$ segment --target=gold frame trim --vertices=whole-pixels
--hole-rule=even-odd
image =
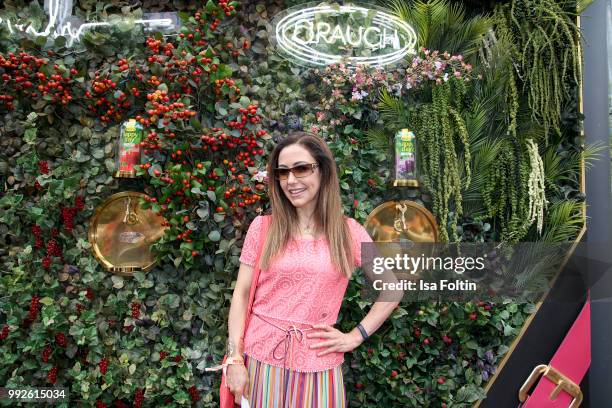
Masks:
[[[419,183],[418,180],[408,179],[397,179],[393,181],[392,186],[395,187],[419,187]]]
[[[133,179],[138,178],[140,177],[136,175],[136,171],[135,170],[133,171],[116,171],[114,175],[115,178],[128,178]]]
[[[582,217],[583,225],[576,239],[567,254],[564,258],[558,272],[551,282],[550,287],[541,297],[535,306],[535,311],[526,320],[517,336],[512,342],[508,350],[497,367],[494,374],[487,383],[484,389],[485,394],[489,394],[488,393],[511,356],[543,304],[553,286],[582,239],[587,229],[586,219],[587,219],[586,211],[587,211],[586,201],[582,202]],[[583,104],[582,53],[582,46],[579,46],[578,53],[580,62],[579,67],[580,72],[578,76],[579,80],[579,113],[584,114]],[[585,187],[586,183],[585,166],[584,157],[582,157],[580,165],[581,174],[580,181],[580,192],[584,194],[587,193]],[[581,16],[577,15],[577,26],[580,31],[581,25]],[[583,142],[585,137],[584,130],[584,126],[581,127],[580,136]],[[479,408],[483,400],[479,400],[473,406],[473,408]]]

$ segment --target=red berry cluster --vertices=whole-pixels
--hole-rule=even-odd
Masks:
[[[471,314],[470,312],[469,319],[473,321],[477,320],[478,314],[476,312],[472,312]]]
[[[35,248],[39,249],[43,247],[44,243],[41,234],[42,232],[41,227],[36,224],[32,226],[31,231],[35,238]]]
[[[96,408],[107,408],[107,405],[102,402],[101,400],[97,400],[96,403]]]
[[[140,303],[135,302],[131,304],[131,314],[133,318],[138,319],[140,316]]]
[[[261,196],[257,194],[253,193],[251,187],[247,186],[244,186],[239,190],[235,187],[231,187],[228,189],[226,189],[224,195],[226,199],[230,199],[237,191],[241,191],[242,192],[236,195],[236,200],[230,203],[230,208],[235,209],[237,204],[241,208],[246,207],[244,206],[255,204],[261,200]],[[217,207],[217,212],[222,212],[225,210],[221,207]],[[239,182],[242,183],[241,179],[239,178]]]
[[[74,225],[74,217],[76,216],[77,212],[77,208],[75,207],[62,207],[60,211],[60,216],[65,229],[68,232],[72,232]]]
[[[179,363],[182,361],[182,356],[180,355],[178,355],[174,357],[173,360],[174,362]]]
[[[263,154],[263,150],[258,147],[257,138],[261,138],[267,133],[263,130],[259,131],[253,135],[246,134],[242,128],[241,132],[241,136],[239,137],[228,135],[220,128],[212,128],[210,134],[205,134],[200,137],[203,143],[202,150],[206,151],[210,150],[215,152],[223,148],[231,149],[240,148],[246,148],[246,151],[253,154]]]
[[[188,392],[193,402],[196,402],[200,400],[200,396],[198,391],[195,385],[193,386],[191,386],[188,390]]]
[[[47,244],[46,253],[42,261],[42,265],[44,269],[49,269],[52,261],[52,257],[62,257],[62,252],[60,247],[58,243],[55,239],[50,239]],[[54,236],[53,232],[51,236]]]
[[[58,332],[60,333],[56,333],[55,338],[55,340],[58,346],[64,348],[68,347],[67,346],[67,339],[64,333]]]
[[[49,344],[47,344],[43,350],[42,355],[42,360],[45,364],[46,363],[49,361],[49,358],[53,350],[51,345]]]
[[[47,382],[49,382],[51,384],[55,384],[57,379],[58,368],[57,366],[53,366],[49,371],[47,375]]]
[[[36,295],[33,295],[30,302],[28,318],[27,319],[31,321],[35,321],[37,319],[39,311],[40,303],[40,297]]]
[[[99,114],[100,120],[104,123],[108,123],[112,120],[121,120],[123,113],[123,107],[121,103],[116,103],[113,100],[106,97],[107,93],[112,93],[117,87],[117,83],[108,78],[104,79],[97,73],[91,87],[91,89],[86,91],[85,96],[91,99],[91,104],[87,107],[91,112]]]
[[[443,342],[448,345],[452,344],[452,338],[448,337],[450,336],[444,335],[442,337]]]
[[[93,301],[94,297],[95,297],[94,294],[93,290],[91,288],[87,288],[86,291],[86,297],[89,301]]]
[[[489,304],[485,302],[481,301],[480,300],[477,304],[478,306],[486,311],[490,311],[492,310],[492,306]]]
[[[80,316],[82,312],[85,308],[81,303],[77,303],[76,307],[77,315]]]
[[[42,265],[44,269],[49,269],[51,264],[51,257],[49,256],[45,256],[42,261]]]
[[[75,83],[71,75],[75,76],[79,73],[74,69],[68,70],[56,64],[52,65],[45,59],[23,52],[16,54],[11,52],[6,55],[0,53],[0,66],[3,70],[1,89],[11,89],[15,94],[0,94],[0,106],[5,105],[8,110],[14,109],[14,98],[29,98],[38,100],[46,96],[50,97],[51,103],[60,103],[66,106],[73,98],[70,91]]]
[[[160,361],[165,359],[167,357],[168,353],[164,351],[160,351]]]
[[[228,17],[232,15],[235,9],[233,5],[229,5],[227,0],[220,0],[218,4],[223,10],[226,16],[228,16]]]
[[[446,381],[445,377],[441,376],[439,378],[438,376],[437,382],[438,384],[443,385]]]
[[[49,169],[48,162],[46,161],[41,160],[36,164],[38,164],[39,172],[44,175],[49,173]]]
[[[186,119],[196,115],[195,111],[187,109],[184,103],[180,102],[170,102],[171,99],[166,92],[158,89],[151,93],[147,94],[147,113],[150,117],[149,119],[137,118],[141,123],[146,124],[148,119],[152,123],[156,123],[160,119],[165,120],[164,125],[168,125],[170,120],[176,121]],[[151,79],[158,83],[157,77],[153,76]],[[172,95],[175,100],[181,95]],[[186,62],[184,59],[182,62]]]
[[[241,114],[240,121],[231,121],[227,124],[230,128],[239,129],[243,129],[248,123],[255,124],[260,123],[261,119],[257,114],[258,109],[256,105],[249,105],[248,108],[240,108],[239,113]],[[264,133],[261,134],[265,134],[265,131],[259,131]]]
[[[160,54],[160,48],[164,48],[163,49],[163,53],[167,56],[171,56],[173,51],[174,47],[172,43],[164,43],[162,47],[162,40],[157,40],[149,36],[146,40],[146,44],[147,48],[155,54]],[[150,63],[158,62],[156,58],[152,59],[148,59]]]
[[[83,197],[81,196],[76,196],[75,201],[75,207],[77,211],[83,211],[83,210],[85,206],[85,201]]]
[[[2,331],[0,333],[0,340],[4,340],[8,337],[9,331],[9,326],[5,324],[3,327]]]
[[[215,80],[215,86],[214,93],[219,97],[229,91],[233,90],[235,94],[240,94],[242,89],[238,87],[233,79],[229,78],[224,78],[226,79],[221,79]]]
[[[129,64],[127,60],[123,59],[119,59],[117,63],[117,64],[119,71],[124,72],[124,71],[129,70]]]
[[[200,27],[204,27],[207,23],[207,16],[203,16],[201,13],[196,13],[195,18],[197,22],[198,22]],[[207,28],[211,31],[215,31],[221,23],[221,19],[216,18],[212,22]],[[218,15],[217,11],[215,10],[210,13],[214,16]],[[199,43],[198,41],[198,45],[206,45],[206,44],[205,40],[203,44]]]
[[[144,399],[144,393],[143,389],[140,388],[136,390],[136,391],[134,399],[134,407],[136,408],[140,408]]]
[[[52,239],[48,241],[47,246],[47,254],[50,256],[55,256],[59,257],[62,256],[61,248],[55,239]]]
[[[105,375],[107,371],[109,363],[109,362],[108,358],[104,358],[100,361],[99,365],[100,373],[103,375]]]

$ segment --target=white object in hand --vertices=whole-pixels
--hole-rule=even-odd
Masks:
[[[243,396],[242,395],[241,404],[241,408],[250,408],[250,405],[247,399]]]

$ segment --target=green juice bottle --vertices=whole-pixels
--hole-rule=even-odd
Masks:
[[[413,132],[408,129],[402,129],[397,132],[394,139],[395,151],[395,178],[393,184],[395,186],[408,186],[417,187],[418,185],[416,159],[416,138]]]

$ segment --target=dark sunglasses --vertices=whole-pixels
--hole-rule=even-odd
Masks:
[[[289,173],[293,173],[296,178],[301,178],[306,177],[314,173],[314,168],[318,167],[318,163],[310,163],[306,164],[302,164],[291,168],[275,168],[274,171],[275,178],[279,180],[285,180],[289,178]]]

